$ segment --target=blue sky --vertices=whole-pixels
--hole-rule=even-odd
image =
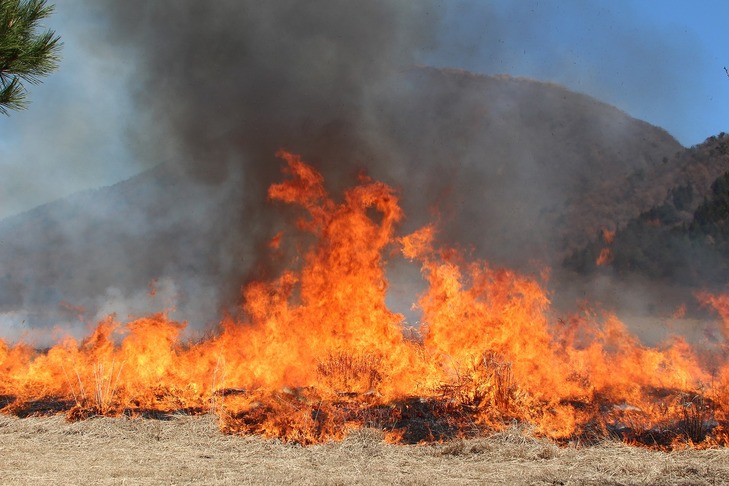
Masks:
[[[729,129],[729,80],[723,68],[729,65],[729,4],[726,0],[684,1],[614,0],[523,0],[519,1],[454,0],[441,2],[443,19],[436,46],[424,46],[421,55],[423,64],[461,68],[485,74],[503,73],[559,83],[617,106],[631,115],[667,129],[686,147],[701,142],[707,137]],[[56,1],[56,12],[45,24],[59,32],[65,45],[60,69],[39,86],[30,86],[31,108],[0,119],[0,219],[83,189],[112,184],[145,169],[157,161],[136,158],[127,130],[136,115],[127,92],[134,81],[134,66],[115,58],[119,50],[104,43],[104,18],[93,15],[82,0]]]
[[[723,69],[729,62],[729,1],[629,0],[530,0],[486,2],[488,1],[446,1],[449,6],[441,46],[430,60],[432,64],[456,66],[487,74],[504,73],[557,82],[577,91],[589,94],[616,106],[631,115],[666,129],[685,146],[700,143],[707,137],[729,129],[729,79]]]

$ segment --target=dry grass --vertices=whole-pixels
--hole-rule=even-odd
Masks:
[[[117,418],[97,418],[69,424],[60,416],[22,419],[0,415],[0,477],[3,484],[307,484],[688,484],[729,484],[729,449],[662,453],[613,442],[586,448],[560,448],[548,441],[532,438],[524,429],[514,428],[487,438],[461,440],[435,445],[399,446],[384,443],[381,431],[370,429],[355,431],[343,442],[304,447],[253,437],[230,436],[220,433],[215,416],[178,416],[164,420]]]

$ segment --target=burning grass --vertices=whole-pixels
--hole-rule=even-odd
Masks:
[[[202,414],[213,412],[222,431],[231,434],[252,434],[307,445],[339,440],[360,429],[378,429],[387,441],[410,444],[470,439],[505,430],[514,423],[530,425],[535,436],[549,438],[562,445],[600,443],[608,437],[661,449],[725,446],[729,440],[729,330],[728,296],[699,296],[724,318],[723,340],[697,349],[677,336],[657,347],[643,346],[615,316],[576,315],[564,320],[554,318],[546,291],[538,280],[465,258],[460,251],[436,247],[436,228],[429,226],[401,238],[394,231],[403,216],[394,190],[365,176],[337,202],[327,194],[320,175],[294,155],[283,152],[289,178],[269,189],[270,200],[301,206],[304,215],[295,223],[299,230],[313,235],[307,248],[298,251],[291,267],[272,280],[253,282],[242,291],[242,320],[225,319],[216,335],[194,343],[180,338],[184,326],[160,313],[123,324],[107,318],[82,343],[68,338],[44,353],[22,344],[11,346],[0,342],[0,404],[3,412],[20,416],[64,413],[70,422],[96,416],[158,416],[170,413]],[[418,301],[424,321],[418,332],[404,332],[403,317],[386,307],[385,256],[398,253],[420,266],[428,288]],[[277,254],[283,256],[286,233],[275,236]]]

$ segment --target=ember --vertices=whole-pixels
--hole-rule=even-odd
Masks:
[[[259,434],[305,444],[341,439],[351,430],[364,427],[381,427],[391,442],[439,441],[499,430],[514,422],[531,424],[537,434],[563,442],[588,442],[612,435],[633,443],[658,447],[726,445],[729,439],[728,297],[702,294],[700,300],[716,309],[725,322],[724,342],[698,350],[678,336],[655,348],[642,345],[615,316],[576,315],[566,319],[554,318],[546,291],[538,280],[467,259],[460,251],[435,246],[437,228],[429,226],[401,238],[394,232],[403,215],[393,188],[363,176],[339,203],[326,192],[322,176],[294,154],[281,151],[288,179],[269,188],[269,199],[302,207],[305,215],[297,221],[298,229],[313,236],[307,249],[274,280],[250,283],[243,291],[242,305],[246,319],[224,319],[216,336],[193,343],[180,338],[186,324],[172,321],[160,313],[123,324],[107,318],[82,343],[69,338],[43,353],[27,345],[0,343],[0,405],[5,413],[24,415],[64,412],[70,421],[97,415],[187,413],[216,413],[223,432]],[[404,317],[386,307],[385,256],[396,250],[420,266],[428,287],[418,301],[423,323],[417,332],[405,332]],[[287,234],[277,234],[270,246],[276,255],[286,254]]]

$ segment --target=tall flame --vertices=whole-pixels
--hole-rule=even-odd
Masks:
[[[160,313],[123,324],[110,317],[81,342],[68,338],[42,353],[27,345],[0,343],[0,405],[7,414],[63,412],[72,420],[95,415],[140,414],[179,411],[218,413],[224,432],[257,433],[305,443],[342,438],[350,428],[381,426],[393,441],[435,440],[498,429],[515,420],[532,424],[536,433],[564,441],[620,433],[628,440],[662,446],[688,442],[705,445],[726,444],[729,406],[729,296],[702,295],[700,300],[714,307],[724,320],[724,342],[699,351],[677,336],[658,347],[646,347],[614,316],[576,315],[564,320],[554,317],[548,295],[538,280],[467,258],[457,250],[435,246],[437,229],[430,225],[402,238],[394,232],[403,215],[393,188],[364,176],[336,202],[326,191],[323,177],[296,155],[282,151],[277,154],[286,161],[286,181],[270,186],[268,199],[304,208],[296,227],[307,235],[308,245],[276,279],[249,283],[242,292],[243,319],[225,318],[215,336],[191,343],[180,337],[185,326]],[[396,251],[420,266],[428,288],[418,300],[423,322],[417,331],[406,336],[404,317],[387,308],[386,256]],[[269,245],[279,255],[288,235],[280,232]]]

